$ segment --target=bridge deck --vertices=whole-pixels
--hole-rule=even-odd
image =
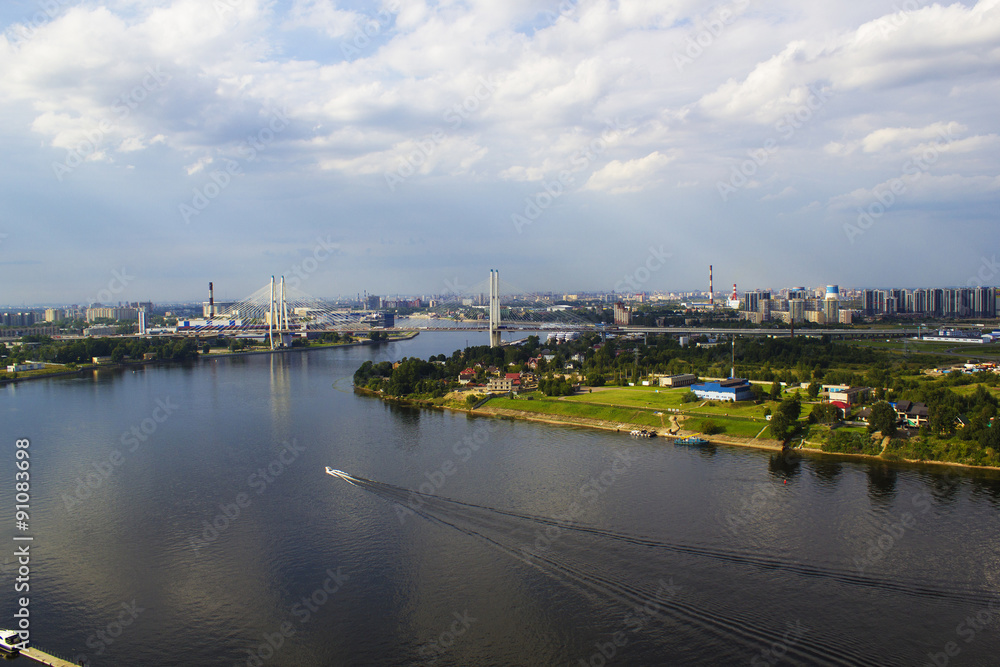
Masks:
[[[20,650],[20,655],[35,661],[41,664],[51,667],[79,667],[79,665],[51,655],[33,647]]]

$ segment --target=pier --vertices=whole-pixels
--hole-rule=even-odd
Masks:
[[[20,650],[19,655],[34,661],[40,664],[52,667],[81,667],[78,664],[49,654],[34,647],[30,647]]]

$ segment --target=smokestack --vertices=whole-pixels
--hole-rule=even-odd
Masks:
[[[209,283],[210,296],[210,300],[209,317],[214,317],[215,313],[214,308],[214,289],[213,282]]]
[[[714,293],[713,272],[713,268],[710,264],[709,286],[710,298],[710,306],[714,308]]]

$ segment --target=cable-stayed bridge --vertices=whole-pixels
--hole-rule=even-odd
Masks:
[[[499,280],[499,271],[491,270],[487,280],[437,301],[425,311],[417,315],[401,317],[389,323],[383,312],[349,309],[309,295],[285,282],[284,277],[272,278],[268,283],[244,299],[212,309],[211,317],[178,322],[178,332],[199,335],[217,333],[234,335],[243,334],[267,337],[273,347],[288,345],[292,337],[305,333],[354,332],[382,328],[441,330],[474,330],[491,331],[491,345],[500,345],[500,332],[514,330],[595,330],[597,325],[572,312],[568,307],[551,305],[539,295],[521,290]]]

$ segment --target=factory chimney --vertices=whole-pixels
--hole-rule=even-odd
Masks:
[[[208,313],[209,318],[213,318],[215,314],[214,303],[214,287],[212,281],[209,284],[210,295],[209,308],[209,315]]]
[[[709,279],[710,306],[710,307],[714,309],[714,293],[713,272],[713,268],[710,264]]]

